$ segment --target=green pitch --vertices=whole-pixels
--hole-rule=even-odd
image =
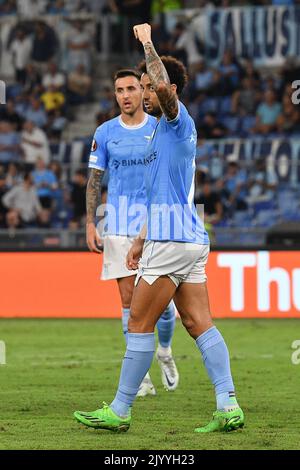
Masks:
[[[168,449],[300,449],[299,391],[300,387],[300,365],[293,365],[291,361],[293,340],[300,339],[300,320],[224,320],[215,322],[226,339],[231,355],[231,364],[239,402],[245,412],[246,424],[243,430],[227,434],[198,435],[193,432],[195,427],[204,425],[210,420],[215,407],[214,394],[201,361],[199,352],[178,321],[173,348],[180,374],[180,386],[174,393],[164,391],[160,379],[159,367],[154,360],[151,375],[157,390],[157,396],[138,399],[133,411],[133,423],[128,433],[115,435],[109,432],[82,428],[72,417],[74,410],[95,410],[103,400],[110,403],[116,389],[124,346],[121,330],[121,322],[117,320],[0,320],[0,339],[5,342],[7,351],[6,366],[0,366],[0,449]]]

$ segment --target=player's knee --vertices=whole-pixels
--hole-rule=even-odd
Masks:
[[[192,318],[186,318],[182,320],[182,322],[187,331],[191,337],[196,338],[199,336],[199,325],[197,321],[196,321]]]
[[[123,286],[123,287],[120,293],[121,297],[122,307],[125,308],[130,308],[132,297],[133,291],[131,287],[132,286]]]
[[[132,308],[129,319],[128,324],[128,332],[131,333],[150,333],[154,331],[155,325],[153,325],[153,320],[144,315],[145,316],[143,316],[136,312]]]
[[[189,318],[182,319],[182,322],[187,331],[192,338],[196,339],[207,330],[213,326],[213,324],[211,320],[210,319],[206,319],[196,318],[189,317]]]

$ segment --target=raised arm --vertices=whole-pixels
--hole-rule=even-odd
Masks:
[[[89,180],[87,185],[86,198],[87,219],[86,222],[86,233],[87,243],[90,251],[97,253],[103,252],[96,246],[101,246],[101,240],[95,226],[95,220],[96,212],[101,200],[101,183],[103,178],[104,172],[103,170],[91,169]]]
[[[134,33],[136,38],[143,44],[145,55],[147,71],[150,80],[159,100],[159,102],[164,114],[169,121],[175,119],[178,114],[178,101],[176,93],[170,82],[168,74],[162,62],[155,49],[151,39],[151,26],[148,24],[142,24],[140,25],[134,26]]]

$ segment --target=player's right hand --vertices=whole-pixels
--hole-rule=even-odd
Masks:
[[[101,239],[97,231],[96,227],[94,223],[88,223],[86,226],[86,238],[88,247],[90,251],[96,253],[100,254],[104,251],[103,250]]]
[[[127,255],[126,260],[126,265],[127,269],[131,270],[135,270],[138,269],[138,264],[143,252],[143,242],[141,245],[141,241],[135,240],[132,246]]]

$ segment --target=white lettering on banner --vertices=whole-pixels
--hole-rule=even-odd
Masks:
[[[256,266],[256,255],[248,253],[224,253],[218,255],[217,262],[218,266],[230,268],[230,287],[231,307],[232,311],[238,312],[244,310],[244,295],[245,291],[244,284],[244,268]]]
[[[293,269],[291,274],[285,269],[281,267],[270,267],[270,252],[263,251],[256,253],[222,253],[217,255],[217,266],[230,269],[230,307],[233,312],[242,312],[245,308],[245,294],[246,290],[244,268],[257,267],[257,309],[261,312],[268,312],[271,308],[271,284],[274,282],[277,286],[277,308],[279,312],[287,312],[291,310],[293,304],[296,310],[300,311],[300,268]]]
[[[300,269],[295,269],[292,271],[293,287],[293,301],[296,309],[300,311]]]
[[[257,282],[258,304],[258,310],[263,312],[270,311],[270,285],[273,281],[277,283],[278,295],[278,310],[285,312],[291,310],[290,287],[290,280],[289,273],[283,268],[275,267],[270,269],[270,264],[269,262],[270,256],[268,252],[259,252],[257,255]]]

